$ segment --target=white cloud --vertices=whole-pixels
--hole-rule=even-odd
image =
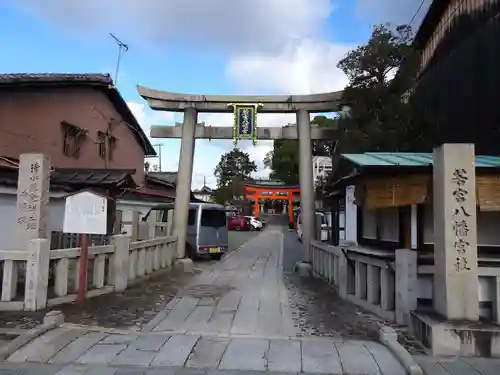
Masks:
[[[269,0],[259,8],[260,0],[229,2],[225,0],[215,0],[198,3],[204,7],[211,6],[201,17],[194,7],[186,7],[194,0],[169,1],[169,15],[158,8],[154,9],[152,18],[145,17],[155,7],[166,7],[166,2],[147,1],[135,2],[129,0],[124,2],[121,16],[138,35],[147,36],[148,32],[156,31],[159,37],[167,38],[169,33],[180,32],[178,42],[187,41],[196,35],[201,38],[196,45],[209,38],[208,45],[227,47],[230,52],[225,76],[242,92],[249,94],[306,94],[341,90],[348,81],[343,73],[336,68],[336,64],[353,46],[330,43],[317,38],[317,32],[329,16],[331,9],[331,0]],[[222,154],[232,149],[232,140],[197,140],[193,172],[193,188],[202,187],[204,178],[210,186],[215,186],[214,170]],[[176,121],[182,121],[182,115],[153,112],[145,104],[129,103],[148,136],[151,124],[171,124]],[[264,177],[270,172],[264,169],[263,158],[272,148],[272,141],[259,141],[255,147],[248,141],[240,142],[239,147],[257,163],[259,169],[255,176]],[[162,166],[165,171],[178,169],[179,140],[165,140]],[[295,114],[261,114],[258,119],[258,126],[281,126],[296,122]],[[199,114],[199,121],[214,126],[231,126],[233,121],[232,114]],[[84,6],[79,0],[66,3],[58,12],[69,12],[69,8]],[[49,17],[56,0],[45,0],[43,13]],[[230,16],[238,11],[246,15],[247,19],[236,22]],[[86,18],[85,11],[81,9],[70,17]],[[93,19],[88,22],[94,26],[101,21]],[[24,3],[36,4],[37,0],[24,0]],[[159,14],[163,17],[159,25]],[[132,5],[135,10],[129,14]],[[145,30],[142,22],[148,25]],[[225,7],[221,12],[218,7]],[[243,42],[237,46],[236,41]]]
[[[319,40],[311,39],[304,39],[290,44],[283,50],[275,54],[257,53],[233,56],[230,60],[226,72],[229,78],[235,81],[240,87],[253,92],[263,92],[294,94],[309,94],[342,90],[347,83],[347,78],[342,71],[337,68],[337,64],[353,46],[340,44],[334,44]]]
[[[155,111],[151,110],[149,106],[145,103],[138,103],[129,101],[127,104],[148,137],[150,136],[150,130],[152,125],[160,123],[170,123],[174,122],[177,114],[172,112],[159,111]]]
[[[276,50],[294,39],[314,36],[322,29],[323,23],[333,9],[332,0],[170,0],[7,0],[9,5],[28,11],[71,30],[99,35],[112,30],[131,43],[140,42],[173,43],[181,45],[192,45],[198,48],[221,48],[231,50]]]

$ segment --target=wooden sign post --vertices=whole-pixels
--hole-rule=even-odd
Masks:
[[[65,213],[63,227],[63,233],[77,233],[81,234],[81,249],[79,267],[78,303],[83,304],[85,299],[87,284],[88,252],[88,234],[107,234],[107,221],[108,199],[106,196],[91,191],[85,190],[80,192],[67,196],[65,202]]]

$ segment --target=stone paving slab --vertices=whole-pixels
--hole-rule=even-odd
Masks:
[[[98,328],[67,326],[54,330],[35,340],[12,355],[8,360],[9,365],[39,362],[53,367],[40,367],[41,371],[58,368],[65,375],[81,374],[85,370],[84,375],[104,373],[123,374],[169,374],[218,375],[273,373],[346,374],[403,375],[404,370],[387,348],[375,342],[302,337],[294,325],[286,287],[282,278],[282,229],[271,227],[207,271],[196,276],[141,332],[105,331]]]
[[[294,336],[299,332],[295,328],[289,308],[286,287],[282,281],[280,259],[282,234],[280,228],[270,228],[247,243],[222,262],[213,267],[210,272],[204,273],[195,278],[187,289],[173,301],[171,305],[166,307],[167,311],[151,330],[155,332],[198,332],[218,334],[227,333],[255,335],[267,334],[273,336]],[[193,295],[189,296],[189,290],[193,291]],[[207,295],[202,295],[204,289]]]
[[[166,334],[126,335],[109,334],[104,336],[94,332],[80,332],[77,339],[62,349],[57,343],[60,338],[76,330],[62,328],[55,331],[51,338],[37,339],[27,346],[22,348],[8,359],[8,364],[19,363],[41,362],[56,365],[60,367],[78,364],[88,366],[133,366],[142,370],[152,368],[187,368],[205,370],[261,371],[282,373],[343,374],[403,375],[404,371],[386,347],[374,342],[352,341],[346,342],[330,339],[296,338],[283,338],[269,339],[263,338],[202,336],[187,334],[170,335]],[[89,347],[91,341],[95,344]]]
[[[500,374],[500,359],[488,358],[436,358],[418,355],[414,357],[418,364],[419,363],[423,370],[428,375],[496,375]]]

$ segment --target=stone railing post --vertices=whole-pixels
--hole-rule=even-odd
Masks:
[[[337,283],[339,296],[344,299],[347,299],[348,291],[348,268],[349,266],[348,261],[344,253],[340,252],[338,259],[338,272]]]
[[[416,251],[405,249],[397,249],[395,255],[395,303],[396,323],[404,325],[410,325],[410,313],[417,308],[417,300],[418,296],[417,289],[418,285],[417,274],[417,255]]]
[[[148,229],[148,239],[152,239],[156,238],[157,216],[156,218],[156,215],[154,211],[153,213],[149,215],[147,219]]]
[[[33,239],[28,241],[27,252],[26,272],[25,291],[25,310],[32,311],[36,311],[45,308],[47,304],[47,295],[49,272],[50,248],[50,241],[47,239]]]
[[[129,264],[130,242],[130,237],[126,235],[114,235],[111,242],[114,247],[114,255],[111,266],[113,270],[113,277],[112,281],[115,291],[123,291],[127,288],[128,282]]]

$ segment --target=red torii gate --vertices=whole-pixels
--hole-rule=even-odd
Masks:
[[[245,194],[245,198],[254,200],[254,216],[259,216],[259,202],[261,198],[270,199],[283,200],[287,200],[288,204],[288,210],[289,222],[293,221],[293,202],[294,194],[299,195],[300,193],[300,186],[291,186],[261,185],[247,184],[243,187],[247,193]]]

